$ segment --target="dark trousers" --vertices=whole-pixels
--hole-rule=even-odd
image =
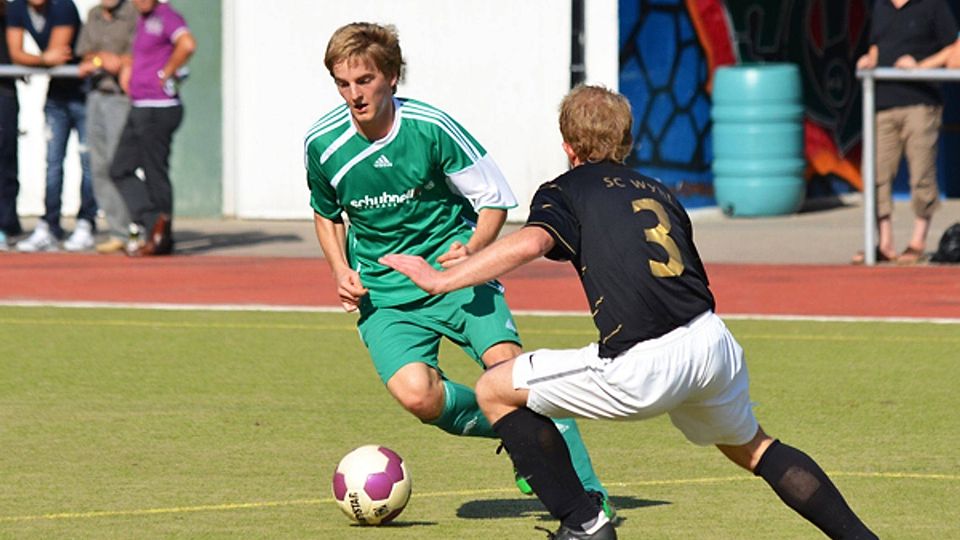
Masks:
[[[169,176],[169,160],[173,135],[181,123],[183,115],[183,106],[163,107],[133,107],[130,111],[119,141],[110,170],[110,175],[127,205],[132,221],[151,231],[161,213],[173,217],[173,191]],[[143,179],[138,176],[138,169],[142,171]]]
[[[16,202],[19,191],[18,168],[18,118],[19,106],[16,94],[10,94],[0,91],[0,230],[11,236],[20,234],[22,230],[18,216]]]

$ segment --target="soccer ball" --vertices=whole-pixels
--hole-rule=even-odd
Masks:
[[[401,513],[407,504],[412,490],[412,483],[402,458],[395,452],[383,446],[373,445],[365,445],[351,451],[342,458],[334,473],[332,481],[333,496],[341,511],[353,521],[362,525],[379,525],[391,521]]]

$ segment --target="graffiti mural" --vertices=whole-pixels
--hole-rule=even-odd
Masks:
[[[719,66],[740,62],[793,62],[800,67],[803,81],[805,154],[808,164],[807,177],[835,177],[853,189],[859,189],[860,98],[859,83],[853,70],[856,58],[867,49],[869,0],[665,0],[621,0],[620,5],[620,88],[634,106],[636,146],[628,164],[664,180],[688,206],[712,205],[711,138],[709,118],[711,73]]]

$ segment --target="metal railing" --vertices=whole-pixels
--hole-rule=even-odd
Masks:
[[[960,81],[960,69],[920,69],[876,68],[867,70],[858,70],[856,74],[862,81],[862,98],[863,134],[861,166],[864,200],[864,264],[871,266],[876,264],[876,150],[875,101],[875,81],[880,80],[945,81]]]
[[[77,65],[63,65],[49,68],[37,67],[31,67],[7,64],[0,64],[0,77],[24,77],[34,75],[44,75],[52,77],[65,78],[75,78],[79,77],[79,70]]]

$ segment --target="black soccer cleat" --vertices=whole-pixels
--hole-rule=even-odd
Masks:
[[[535,528],[547,532],[547,540],[617,540],[617,533],[612,523],[608,521],[599,529],[595,532],[591,534],[584,531],[576,531],[562,524],[556,532],[552,532],[546,529],[539,527]]]

